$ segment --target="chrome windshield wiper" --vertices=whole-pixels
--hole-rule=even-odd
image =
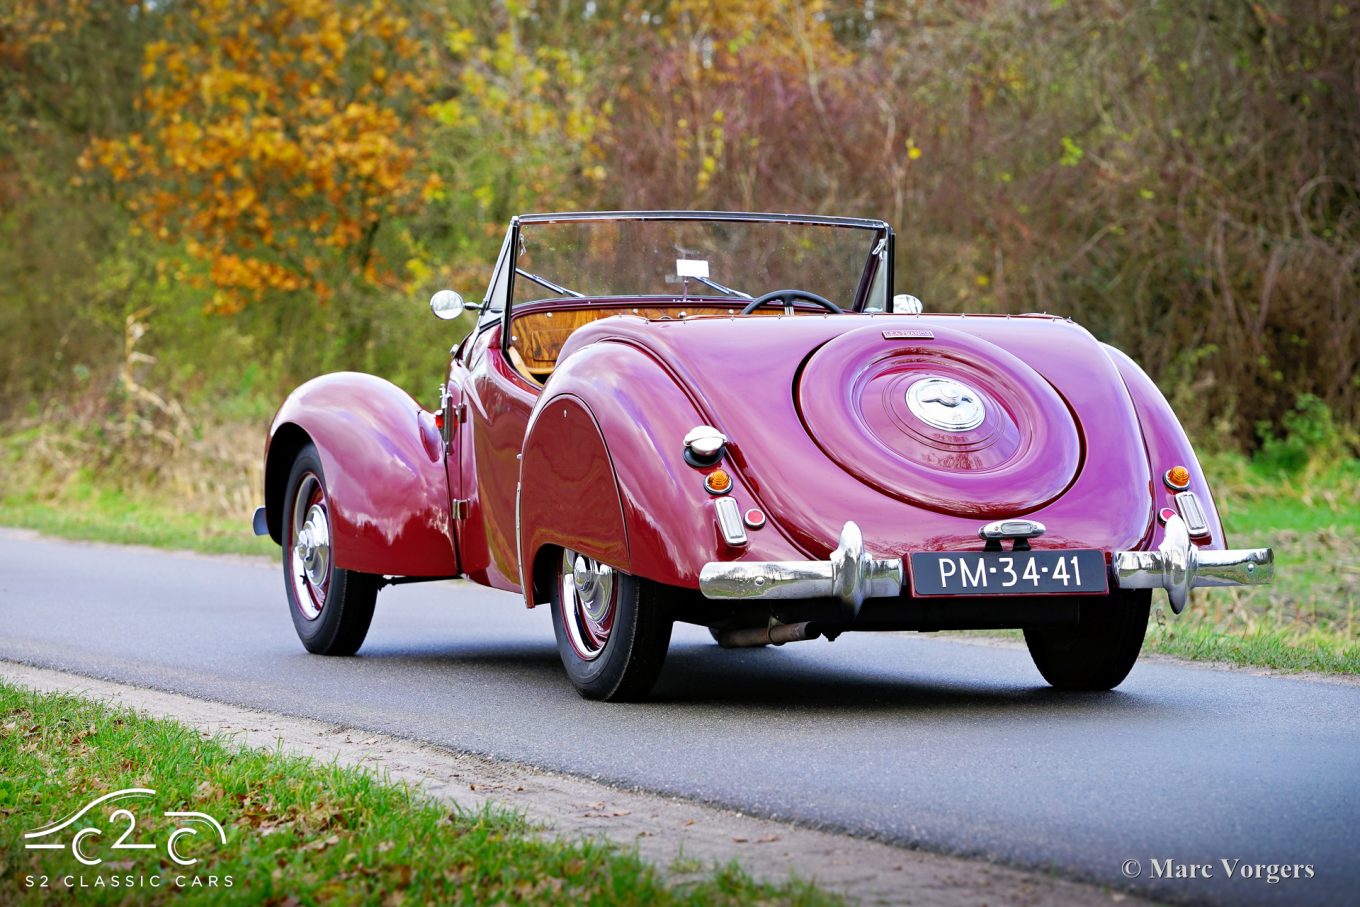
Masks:
[[[725,294],[729,296],[733,296],[749,300],[754,298],[750,294],[727,287],[715,281],[703,276],[694,275],[693,279],[697,280],[709,287]]]
[[[570,296],[576,298],[584,298],[585,294],[569,289],[539,276],[517,267],[515,269],[515,273],[536,283],[549,290],[565,296]]]

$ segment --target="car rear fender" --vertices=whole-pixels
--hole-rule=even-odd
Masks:
[[[545,561],[563,547],[631,573],[627,530],[613,463],[595,417],[579,397],[562,393],[539,403],[527,429],[521,460],[520,480],[516,498],[516,517],[521,568],[520,584],[529,607],[549,601],[546,583],[551,581],[551,565]]]
[[[1196,494],[1208,526],[1208,536],[1194,539],[1198,547],[1208,549],[1225,549],[1227,541],[1211,490],[1188,436],[1164,395],[1139,365],[1123,352],[1107,344],[1101,344],[1117,368],[1128,391],[1138,417],[1148,458],[1152,481],[1151,493],[1155,513],[1165,508],[1176,509],[1175,491],[1167,487],[1163,479],[1167,471],[1177,465],[1184,466],[1190,473],[1189,490]],[[1156,548],[1163,539],[1163,527],[1160,521],[1154,520],[1147,543],[1147,548]]]
[[[334,562],[337,566],[363,573],[408,576],[454,576],[459,571],[450,517],[450,498],[443,460],[445,450],[433,415],[400,388],[375,376],[357,373],[335,373],[318,377],[297,388],[282,405],[272,424],[266,450],[265,490],[267,526],[271,537],[281,543],[287,479],[297,453],[309,442],[315,445],[321,460],[329,501]]]
[[[748,544],[735,548],[722,541],[714,514],[714,499],[704,488],[705,473],[685,463],[683,438],[689,430],[708,421],[693,398],[651,353],[627,342],[603,341],[585,346],[560,363],[534,413],[526,437],[521,473],[520,528],[522,573],[534,571],[544,547],[567,546],[630,573],[671,586],[696,589],[703,564],[717,560],[802,560],[809,556],[783,536],[773,520],[748,531]],[[731,454],[720,464],[734,479],[730,494],[742,510],[758,505]],[[542,588],[529,596],[528,605],[547,600]]]

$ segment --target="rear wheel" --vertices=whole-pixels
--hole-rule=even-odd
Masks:
[[[378,588],[378,577],[337,567],[333,563],[330,505],[322,465],[314,445],[309,444],[300,451],[293,464],[285,490],[282,533],[282,558],[286,591],[296,632],[309,653],[328,655],[353,655],[361,647],[372,619]]]
[[[611,701],[635,701],[645,698],[656,681],[667,653],[673,624],[664,587],[622,572],[565,548],[556,562],[551,595],[551,605],[559,653],[569,678],[584,698]]]
[[[1081,601],[1079,622],[1076,626],[1025,628],[1024,635],[1031,656],[1040,673],[1055,688],[1067,690],[1096,691],[1113,689],[1125,679],[1139,655],[1148,624],[1151,590],[1115,592],[1108,596],[1087,598]]]

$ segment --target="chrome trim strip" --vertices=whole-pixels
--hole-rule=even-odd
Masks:
[[[699,220],[755,223],[770,222],[885,230],[890,226],[887,222],[873,219],[766,212],[748,212],[689,210],[622,210],[618,211],[589,211],[529,213],[517,215],[513,220],[519,224],[559,223],[604,220],[636,221],[645,220],[684,221]]]
[[[714,506],[719,528],[725,542],[729,545],[735,547],[745,546],[748,542],[748,538],[740,509],[735,500],[729,497],[722,497],[714,500]]]
[[[526,607],[532,608],[540,603],[534,602],[532,568],[526,569],[523,556],[523,538],[521,528],[522,492],[522,479],[516,483],[515,498],[515,529],[517,572],[520,581],[521,591],[524,596]],[[522,453],[516,457],[522,462]],[[461,567],[461,559],[458,566]]]
[[[1184,609],[1191,589],[1198,587],[1269,584],[1274,576],[1272,548],[1213,550],[1200,550],[1192,542],[1189,528],[1181,516],[1171,516],[1166,523],[1164,540],[1156,551],[1115,551],[1112,556],[1112,568],[1117,586],[1126,589],[1166,589],[1172,611],[1178,615]]]
[[[1193,537],[1201,537],[1209,534],[1207,519],[1195,493],[1191,491],[1185,491],[1175,495],[1176,504],[1181,517],[1185,520],[1189,534]]]
[[[857,616],[864,599],[878,597],[894,597],[900,594],[904,579],[903,561],[899,558],[875,558],[865,551],[862,534],[855,522],[847,522],[841,532],[838,546],[827,561],[708,562],[700,572],[700,590],[705,597],[718,600],[739,599],[805,599],[834,597],[840,599],[852,616]]]

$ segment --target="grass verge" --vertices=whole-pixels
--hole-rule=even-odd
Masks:
[[[256,537],[251,533],[248,516],[208,512],[186,505],[182,498],[169,498],[152,491],[130,491],[100,486],[87,475],[77,475],[67,484],[58,498],[47,497],[28,489],[17,489],[0,494],[0,525],[31,529],[61,538],[145,545],[169,549],[187,549],[210,553],[277,555],[278,546],[269,539]]]
[[[365,771],[238,747],[223,739],[204,737],[181,724],[63,694],[42,694],[0,682],[0,902],[67,903],[74,889],[91,903],[160,903],[185,897],[200,901],[261,904],[563,903],[643,905],[780,903],[797,904],[839,903],[831,896],[799,881],[777,886],[759,885],[734,866],[713,868],[697,880],[671,883],[637,857],[604,842],[552,840],[540,835],[513,814],[492,810],[470,813],[443,805]],[[23,834],[68,816],[97,797],[127,788],[153,789],[155,795],[104,802],[47,840],[63,843],[63,850],[25,850]],[[216,819],[227,833],[224,845],[205,824],[176,844],[177,854],[198,863],[182,867],[166,853],[169,836],[189,820],[166,817],[165,811],[197,811]],[[136,825],[126,842],[151,844],[149,849],[113,849],[131,820],[110,815],[122,806],[131,811]],[[84,828],[103,829],[82,839],[79,850],[100,865],[83,865],[72,856],[71,841]]]
[[[1294,474],[1279,472],[1241,458],[1219,456],[1204,461],[1232,547],[1272,546],[1276,556],[1276,580],[1270,586],[1196,590],[1182,615],[1172,616],[1163,603],[1157,606],[1144,651],[1278,669],[1360,674],[1360,514],[1360,462],[1348,459],[1326,469]]]

